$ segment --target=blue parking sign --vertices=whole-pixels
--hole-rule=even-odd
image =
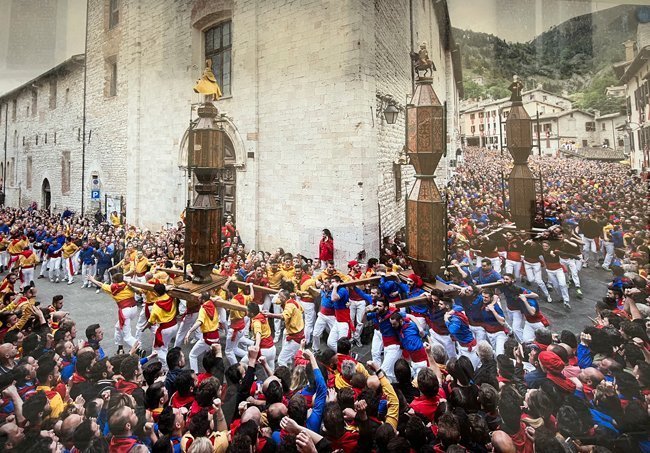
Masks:
[[[91,193],[91,200],[100,200],[100,191],[98,190],[92,190]]]

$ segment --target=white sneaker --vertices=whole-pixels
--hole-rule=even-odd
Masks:
[[[55,281],[55,283],[59,283],[59,279],[58,277]]]
[[[548,296],[547,297],[547,301],[548,303],[552,303],[553,301],[552,297],[550,295]]]
[[[54,283],[54,279],[50,279],[50,282],[53,283]]]

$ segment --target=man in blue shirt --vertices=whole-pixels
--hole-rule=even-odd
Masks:
[[[332,289],[331,298],[334,305],[336,324],[336,342],[340,338],[351,338],[351,333],[354,329],[351,320],[349,304],[349,291],[344,287],[338,287],[342,282],[341,276],[335,275],[331,279]]]
[[[392,382],[396,381],[394,370],[395,363],[402,355],[399,339],[390,321],[390,316],[394,313],[399,312],[394,308],[390,308],[388,302],[378,298],[375,305],[368,306],[366,316],[368,320],[372,321],[376,329],[380,332],[381,340],[383,347],[383,361],[381,361],[381,369],[385,372],[388,379]],[[373,345],[372,350],[376,350],[375,343],[375,338],[373,338]],[[379,363],[374,353],[373,354],[373,361]]]
[[[404,314],[399,312],[394,312],[390,317],[390,323],[398,335],[403,351],[404,358],[411,360],[412,375],[417,376],[419,370],[428,366],[427,356],[418,325],[412,319],[406,318]]]
[[[90,276],[95,276],[96,267],[95,254],[95,249],[90,246],[88,242],[84,242],[81,250],[79,254],[79,260],[82,265],[82,274],[84,281],[81,288],[91,287],[91,283],[88,278]]]
[[[321,292],[320,310],[317,316],[312,335],[313,349],[315,353],[319,353],[320,349],[321,335],[327,330],[329,333],[327,341],[327,346],[336,352],[336,341],[338,340],[336,322],[334,302],[332,300],[332,287],[330,278],[325,278],[322,283]]]
[[[481,260],[481,267],[475,270],[471,275],[474,280],[474,284],[478,284],[495,283],[501,279],[501,275],[493,269],[492,263],[490,259],[485,258]]]
[[[469,326],[469,322],[461,306],[455,305],[451,302],[446,302],[447,311],[444,316],[445,324],[451,337],[456,343],[459,354],[465,356],[470,359],[475,369],[479,366],[479,359],[475,349],[477,342]]]

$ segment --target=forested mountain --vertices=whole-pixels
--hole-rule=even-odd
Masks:
[[[635,6],[624,5],[573,18],[548,30],[527,43],[509,43],[494,35],[466,30],[454,29],[454,35],[460,47],[463,62],[465,98],[488,97],[495,99],[509,95],[507,88],[513,75],[517,73],[524,81],[528,90],[540,84],[547,90],[560,94],[565,91],[571,94],[578,107],[596,109],[604,113],[616,111],[623,105],[619,99],[606,99],[604,91],[605,87],[618,84],[612,69],[612,63],[624,60],[624,41],[635,38],[636,31]],[[483,86],[475,82],[477,76],[483,76]]]

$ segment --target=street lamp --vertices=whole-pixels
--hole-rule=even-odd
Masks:
[[[394,100],[391,98],[387,98],[387,105],[383,112],[384,117],[388,125],[389,124],[395,124],[399,111]]]

